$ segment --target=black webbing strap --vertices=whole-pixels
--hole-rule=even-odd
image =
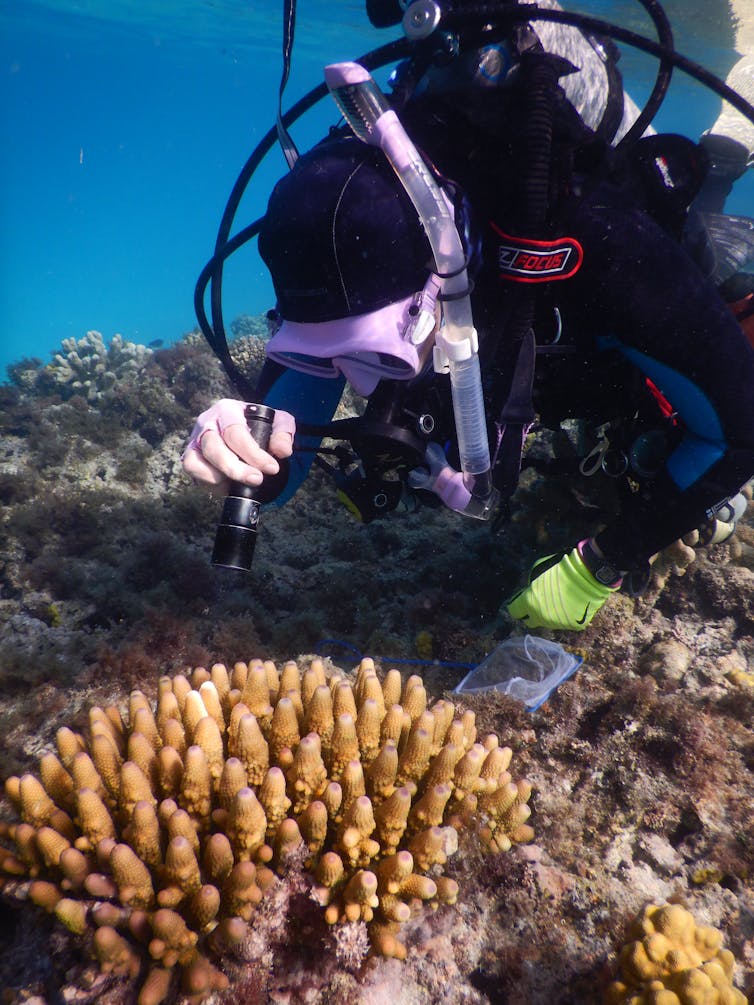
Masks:
[[[529,328],[520,341],[508,396],[497,421],[497,441],[493,454],[492,462],[495,484],[506,498],[514,492],[519,480],[524,442],[527,432],[536,419],[532,399],[536,357],[536,342],[533,329]]]
[[[283,122],[282,107],[282,96],[290,74],[295,28],[296,0],[284,0],[283,23],[283,45],[282,49],[283,67],[279,89],[276,126],[279,143],[289,168],[293,167],[299,155],[298,151],[292,139]]]

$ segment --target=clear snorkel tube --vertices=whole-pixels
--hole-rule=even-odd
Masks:
[[[490,518],[497,494],[492,486],[490,457],[479,361],[477,334],[473,324],[464,251],[449,204],[396,115],[367,70],[358,63],[346,62],[325,67],[325,80],[332,95],[355,134],[366,143],[380,147],[387,156],[413,203],[426,233],[434,256],[436,273],[443,279],[443,305],[444,323],[435,336],[434,363],[435,371],[449,373],[463,482],[471,497],[463,513],[482,519]]]

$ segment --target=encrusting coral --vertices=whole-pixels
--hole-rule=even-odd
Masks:
[[[603,1005],[747,1005],[747,998],[731,984],[735,959],[730,951],[721,948],[722,934],[712,926],[699,926],[690,912],[678,904],[647,905],[629,929],[628,938],[619,955],[620,972],[618,978],[606,989]]]
[[[528,823],[530,786],[509,776],[511,752],[494,734],[478,739],[473,712],[457,713],[453,704],[442,699],[430,706],[420,677],[403,680],[395,669],[379,679],[371,660],[363,659],[353,679],[337,673],[327,678],[322,661],[315,659],[303,670],[292,660],[279,669],[269,660],[235,664],[230,674],[223,664],[161,680],[155,709],[140,691],[131,692],[126,722],[115,707],[90,709],[87,738],[65,727],[57,731],[57,750],[41,757],[39,774],[9,778],[5,791],[22,819],[0,829],[9,847],[0,848],[0,870],[6,890],[29,879],[28,896],[77,934],[88,933],[103,972],[132,977],[145,973],[138,1003],[156,1005],[167,996],[175,967],[182,970],[183,989],[194,1003],[228,982],[215,963],[247,937],[258,903],[291,867],[301,867],[310,875],[310,897],[322,906],[326,922],[338,928],[362,923],[375,954],[405,958],[399,930],[420,905],[454,904],[459,887],[442,869],[458,846],[459,832],[473,826],[488,849],[501,852],[534,836]]]

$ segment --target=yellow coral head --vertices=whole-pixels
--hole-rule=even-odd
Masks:
[[[89,715],[88,740],[66,727],[57,732],[57,754],[43,754],[39,779],[30,773],[6,782],[6,792],[22,820],[0,830],[0,869],[9,887],[28,876],[29,901],[53,913],[94,950],[103,972],[127,979],[143,974],[139,1005],[157,1005],[178,985],[171,973],[181,967],[181,990],[193,1005],[228,985],[217,965],[225,952],[249,953],[255,942],[254,922],[263,898],[301,883],[299,870],[312,873],[311,895],[328,924],[338,926],[342,949],[347,925],[369,939],[371,951],[403,960],[408,950],[399,937],[401,927],[423,902],[433,909],[458,899],[458,885],[444,867],[458,847],[458,831],[474,826],[491,849],[499,850],[530,837],[527,783],[513,781],[508,771],[511,754],[493,734],[479,743],[473,713],[457,714],[451,701],[428,704],[427,688],[417,675],[404,684],[396,669],[380,679],[371,660],[363,660],[354,677],[344,672],[327,678],[321,660],[304,669],[291,660],[278,671],[271,660],[235,663],[230,674],[224,663],[161,679],[154,709],[142,691],[132,693],[125,722],[115,708],[94,708]],[[714,938],[697,928],[693,951],[714,955],[703,966],[725,968],[728,958],[714,954]],[[668,938],[663,914],[656,915],[653,939]]]

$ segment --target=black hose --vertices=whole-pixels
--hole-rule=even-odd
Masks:
[[[205,310],[204,302],[207,286],[212,282],[221,283],[223,265],[229,256],[258,234],[263,218],[260,218],[246,227],[223,245],[203,268],[196,282],[194,296],[194,308],[199,326],[210,347],[222,364],[229,378],[244,398],[251,401],[255,392],[255,385],[249,381],[236,365],[230,354],[224,329],[221,307],[218,314],[213,314],[213,323],[210,323]]]
[[[623,40],[632,44],[631,39],[646,39],[626,29],[576,13],[538,8],[525,4],[510,4],[509,0],[465,6],[443,17],[443,26],[460,30],[472,20],[481,25],[502,18],[511,23],[550,20],[615,38],[624,33]],[[660,63],[652,91],[639,116],[617,146],[629,145],[641,137],[656,115],[668,89],[674,64],[671,55],[675,53],[672,29],[664,10],[658,0],[638,0],[652,19],[658,36],[657,53]],[[549,17],[550,14],[566,15],[564,17]]]
[[[521,232],[528,237],[541,237],[546,220],[549,203],[550,178],[552,162],[551,154],[555,98],[559,75],[557,63],[561,62],[544,52],[523,53],[521,60],[521,70],[525,75],[525,89],[526,108],[522,133],[522,146],[523,158],[519,167],[522,186],[521,198],[523,212],[520,222]]]
[[[658,41],[663,51],[653,89],[640,114],[617,145],[619,149],[628,147],[641,138],[659,110],[670,83],[674,65],[669,57],[675,52],[672,29],[663,8],[657,0],[639,0],[649,14],[653,21],[658,34]]]
[[[537,8],[534,12],[511,14],[513,20],[526,20],[533,21],[542,20],[574,26],[586,31],[604,35],[629,45],[661,60],[665,58],[677,69],[692,77],[730,104],[745,117],[754,123],[754,106],[713,73],[702,66],[675,51],[666,51],[661,44],[629,30],[600,19],[584,15],[577,15],[564,11]]]
[[[529,284],[517,284],[512,291],[511,308],[507,323],[499,329],[491,350],[491,360],[486,407],[488,413],[496,423],[495,436],[496,448],[493,453],[493,480],[503,499],[511,497],[519,480],[523,437],[534,418],[532,399],[535,358],[535,338],[533,328],[537,301],[535,288]],[[516,222],[520,233],[531,240],[543,237],[548,223],[552,159],[552,137],[559,76],[571,65],[539,48],[521,53],[520,65],[525,103],[517,174],[521,185],[518,198],[521,209]]]

